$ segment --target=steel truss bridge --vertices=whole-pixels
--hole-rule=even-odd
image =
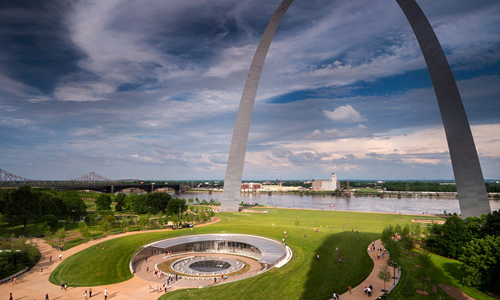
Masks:
[[[94,172],[90,172],[82,176],[68,180],[35,180],[22,177],[15,175],[0,168],[0,188],[12,188],[24,186],[39,187],[43,187],[61,190],[90,190],[109,193],[113,193],[132,188],[141,189],[147,192],[153,192],[161,188],[170,188],[174,189],[176,194],[180,193],[185,190],[185,187],[180,184],[165,184],[153,183],[149,184],[133,183],[123,183],[119,181],[109,179]]]

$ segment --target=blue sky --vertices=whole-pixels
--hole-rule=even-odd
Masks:
[[[108,178],[179,179],[223,179],[237,110],[251,59],[266,25],[280,1],[260,0],[169,1],[155,0],[62,1],[2,1],[0,7],[0,168],[24,177],[36,179],[69,179],[94,171]],[[454,179],[438,107],[423,57],[408,23],[396,2],[391,0],[313,1],[295,0],[285,16],[275,36],[264,67],[254,110],[243,179],[286,179],[328,178],[333,171],[342,179]],[[485,178],[500,178],[500,98],[500,1],[439,0],[419,0],[446,53],[459,87],[473,132]]]

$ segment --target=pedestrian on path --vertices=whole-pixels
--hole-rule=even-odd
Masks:
[[[104,293],[104,299],[107,300],[108,292],[107,293],[107,288],[105,288]]]
[[[10,295],[9,300],[13,300],[13,296],[11,292]]]
[[[92,296],[92,288],[89,288],[89,298],[93,297]]]
[[[45,300],[49,300],[49,296],[48,293],[46,293]]]

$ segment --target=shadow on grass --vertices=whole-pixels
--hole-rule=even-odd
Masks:
[[[457,282],[461,282],[461,280],[467,276],[465,272],[461,269],[461,267],[460,263],[456,262],[458,263],[444,263],[443,266],[444,270],[448,273],[448,275],[454,278]]]
[[[310,268],[305,279],[305,289],[300,298],[305,299],[331,299],[333,292],[341,294],[348,291],[349,286],[354,287],[358,285],[364,281],[372,271],[374,265],[372,260],[368,255],[366,250],[369,244],[380,237],[380,235],[371,233],[361,233],[357,234],[349,231],[331,235],[315,250],[314,256],[311,260]],[[344,260],[341,265],[338,262],[338,258],[335,251],[335,247],[339,247],[339,257],[343,256]],[[319,254],[319,260],[316,259],[316,254]]]

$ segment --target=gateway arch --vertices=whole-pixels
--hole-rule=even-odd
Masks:
[[[454,173],[462,217],[477,216],[491,212],[483,176],[475,145],[461,97],[443,50],[428,20],[415,0],[396,0],[407,18],[417,39],[426,62],[434,88],[442,118]],[[255,53],[245,84],[238,111],[230,149],[222,199],[222,211],[238,211],[244,163],[251,119],[257,89],[265,59],[273,37],[280,22],[293,0],[283,0],[271,19],[266,28]]]

